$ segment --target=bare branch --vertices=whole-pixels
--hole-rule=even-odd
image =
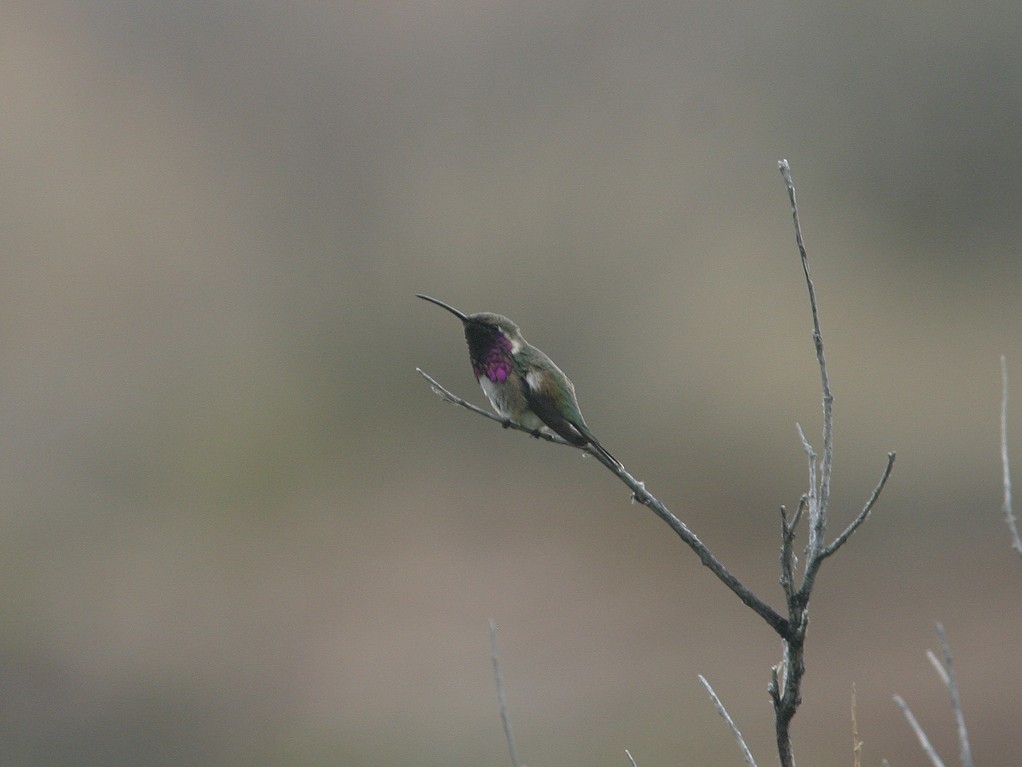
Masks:
[[[833,415],[832,410],[833,400],[826,363],[818,308],[814,285],[811,278],[807,254],[802,233],[794,185],[789,162],[783,158],[778,164],[788,192],[796,238],[809,295],[813,325],[813,339],[820,372],[823,397],[823,453],[818,501],[820,509],[818,518],[813,520],[815,531],[811,533],[811,542],[816,541],[822,546],[826,530],[826,513],[829,501],[831,481],[833,453]]]
[[[795,514],[790,523],[790,532],[793,538],[798,525],[805,511],[808,500],[804,494],[800,499],[800,502]]]
[[[782,540],[780,560],[781,570],[780,583],[785,594],[789,606],[795,597],[797,590],[794,584],[794,573],[797,567],[797,558],[793,546],[797,531],[797,527],[808,504],[807,495],[803,495],[794,515],[790,521],[787,518],[787,512],[785,507],[781,506]]]
[[[496,640],[496,633],[497,629],[495,621],[491,619],[489,623],[489,638],[491,649],[491,660],[493,668],[501,719],[511,760],[513,767],[521,767],[511,727],[505,695],[504,686]]]
[[[819,494],[820,484],[817,473],[818,467],[817,456],[811,444],[806,437],[800,424],[796,422],[796,429],[808,460],[808,488],[806,496],[806,507],[809,517],[809,540],[806,548],[807,564],[812,561],[822,546],[821,529],[825,524],[820,522],[820,515],[826,512],[819,502]]]
[[[853,767],[861,767],[861,757],[863,741],[860,739],[857,720],[856,690],[854,682],[852,685],[851,710],[853,745]]]
[[[771,669],[771,681],[768,688],[775,714],[775,738],[778,751],[779,761],[782,767],[795,767],[795,758],[790,733],[791,722],[801,704],[801,684],[805,671],[804,641],[808,624],[805,605],[800,599],[797,593],[790,603],[789,611],[793,618],[793,627],[791,635],[782,640],[782,661]]]
[[[724,706],[709,683],[701,674],[697,676],[710,696],[715,708],[725,721],[731,730],[739,746],[742,751],[745,762],[751,767],[757,767],[756,763],[751,753],[746,744],[742,735]]]
[[[1001,450],[1003,481],[1003,508],[1010,533],[1012,546],[1022,557],[1022,544],[1012,507],[1011,489],[1010,466],[1007,439],[1008,385],[1008,377],[1006,356],[1002,355],[1001,360],[1002,385],[1001,420]]]
[[[810,558],[806,566],[806,572],[798,596],[802,604],[808,604],[810,594],[820,567],[823,561],[837,551],[866,520],[879,497],[892,471],[896,454],[892,451],[888,456],[886,465],[881,477],[860,513],[849,525],[831,544],[819,551],[818,555]]]
[[[887,466],[880,481],[857,518],[832,544],[826,546],[826,537],[833,462],[833,399],[824,349],[819,310],[802,231],[794,184],[788,160],[781,160],[778,165],[788,192],[797,246],[800,256],[809,297],[813,329],[813,339],[821,382],[823,418],[823,439],[822,458],[818,460],[815,451],[798,423],[798,433],[809,462],[809,488],[802,502],[808,517],[808,536],[805,571],[800,587],[796,590],[792,584],[794,523],[789,524],[782,515],[782,567],[781,582],[785,592],[791,632],[785,637],[781,665],[774,667],[768,688],[775,712],[775,731],[781,767],[794,767],[795,761],[791,743],[790,724],[801,703],[801,683],[805,670],[804,644],[808,625],[808,606],[815,579],[823,560],[835,552],[868,517],[891,471],[894,455],[889,453]]]
[[[926,656],[943,683],[946,685],[950,685],[950,679],[943,663],[932,650],[927,650]]]
[[[928,756],[933,767],[945,767],[944,763],[937,754],[929,740],[925,732],[919,724],[906,703],[898,694],[892,697],[897,705],[898,705],[916,736],[924,753]]]
[[[887,463],[880,479],[860,513],[852,523],[829,545],[819,554],[821,560],[831,555],[845,543],[851,536],[866,520],[884,488],[893,468],[896,456],[895,452],[890,452],[887,459]]]
[[[970,745],[959,694],[953,671],[951,651],[947,641],[943,625],[937,621],[936,628],[940,643],[943,657],[943,670],[942,679],[948,688],[953,712],[955,718],[960,749],[960,762],[963,767],[973,767],[973,762]]]
[[[579,446],[568,442],[559,436],[548,432],[528,428],[508,419],[501,418],[484,409],[479,407],[456,395],[442,385],[420,368],[415,368],[417,372],[430,383],[432,391],[446,402],[463,407],[468,410],[498,423],[503,427],[526,433],[533,437],[564,446],[579,449],[586,453],[595,457],[606,466],[612,470],[616,468],[614,461],[606,454],[600,451],[590,444]]]
[[[956,680],[953,673],[952,656],[943,625],[938,621],[935,626],[942,652],[942,659],[931,651],[927,651],[927,657],[942,681],[948,689],[951,701],[952,711],[955,718],[960,750],[960,762],[963,767],[973,767],[973,759]],[[902,710],[925,752],[935,767],[943,767],[943,763],[937,755],[924,732],[901,697],[896,695],[894,700]]]
[[[646,489],[643,483],[637,480],[622,467],[604,464],[613,472],[632,490],[634,499],[649,508],[659,517],[695,552],[701,563],[709,569],[745,604],[764,619],[781,637],[786,636],[790,631],[789,622],[758,597],[735,576],[712,554],[702,541],[659,500]]]
[[[632,756],[629,750],[625,749],[625,753],[631,764],[631,767],[638,767],[638,766],[635,760]]]
[[[502,427],[524,432],[536,438],[545,440],[549,442],[570,447],[576,447],[556,435],[538,431],[528,428],[509,420],[503,419],[484,409],[477,406],[458,396],[443,386],[420,368],[415,368],[417,372],[430,383],[432,391],[446,402],[459,406],[500,424]]]
[[[648,491],[643,483],[630,474],[623,466],[615,463],[600,453],[586,450],[587,454],[592,455],[621,480],[632,492],[632,500],[648,507],[659,517],[695,552],[701,563],[717,576],[740,600],[758,614],[783,638],[790,630],[788,621],[756,595],[735,576],[710,551],[702,541],[657,498]],[[507,423],[452,393],[423,371],[417,369],[441,398],[504,425]],[[556,443],[575,447],[557,437],[551,437],[546,434],[521,427],[512,422],[510,427]]]

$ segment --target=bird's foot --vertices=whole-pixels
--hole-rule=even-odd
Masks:
[[[509,419],[504,419],[501,423],[503,428],[505,429],[509,428],[512,424],[512,421]]]

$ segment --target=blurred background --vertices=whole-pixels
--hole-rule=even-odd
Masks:
[[[803,706],[794,723],[796,753],[805,764],[851,763],[851,686],[856,685],[864,764],[922,764],[923,756],[890,696],[903,694],[947,760],[957,753],[947,695],[925,657],[937,618],[947,627],[977,763],[1008,764],[1021,755],[1022,561],[1011,551],[1001,506],[999,355],[1008,354],[1013,393],[1009,438],[1022,477],[1022,68],[1019,3],[881,2],[352,2],[330,3],[8,0],[0,33],[0,416],[2,420],[0,747],[5,765],[506,765],[489,659],[487,621],[495,618],[520,756],[530,765],[626,765],[626,747],[641,765],[741,763],[738,750],[696,679],[704,673],[728,706],[762,765],[775,762],[767,684],[780,642],[596,461],[500,428],[434,397],[416,367],[481,405],[458,322],[413,295],[426,292],[466,310],[506,313],[573,378],[589,423],[600,439],[757,592],[778,606],[778,506],[795,507],[807,481],[796,421],[820,448],[820,395],[807,300],[778,159],[791,161],[816,285],[836,403],[833,533],[855,516],[894,449],[896,471],[870,522],[821,572],[813,608]]]

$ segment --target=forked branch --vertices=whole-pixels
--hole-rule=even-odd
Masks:
[[[823,448],[819,458],[799,426],[798,432],[808,459],[809,486],[790,520],[785,509],[781,508],[781,584],[785,598],[787,615],[782,615],[750,590],[719,561],[699,538],[638,480],[623,467],[589,446],[580,448],[594,456],[629,488],[633,500],[649,508],[675,532],[695,553],[701,562],[742,601],[770,625],[783,641],[783,659],[773,670],[768,688],[775,712],[775,731],[781,767],[795,767],[789,724],[801,703],[801,683],[805,670],[804,648],[808,622],[808,607],[815,580],[822,563],[844,545],[869,517],[893,469],[895,454],[891,452],[880,478],[861,510],[844,531],[828,544],[826,540],[833,460],[833,399],[827,367],[818,304],[801,227],[794,186],[787,160],[782,160],[779,165],[789,196],[797,244],[810,302],[813,341],[821,382],[823,414]],[[442,399],[497,422],[506,428],[513,428],[554,443],[569,445],[559,437],[534,431],[497,417],[455,395],[421,370],[417,370]],[[798,561],[794,545],[801,519],[807,519],[808,533],[805,567],[800,584],[795,584]],[[1011,486],[1005,473],[1006,499]]]
[[[787,620],[792,629],[790,635],[785,636],[781,662],[774,667],[768,689],[774,707],[776,744],[782,767],[795,767],[790,730],[790,724],[801,703],[801,683],[805,670],[805,643],[808,626],[808,608],[815,580],[823,561],[844,545],[869,516],[889,478],[895,458],[894,452],[888,454],[887,463],[879,481],[858,515],[840,535],[827,545],[826,540],[833,462],[833,398],[827,366],[817,298],[810,271],[794,186],[788,161],[781,160],[779,166],[788,194],[798,248],[809,298],[812,321],[812,335],[821,382],[823,414],[823,454],[820,460],[799,425],[797,430],[808,460],[808,488],[793,519],[789,521],[782,507],[781,584],[785,593],[788,611]],[[804,575],[798,588],[794,583],[797,561],[794,546],[797,525],[804,512],[808,517],[808,539]]]

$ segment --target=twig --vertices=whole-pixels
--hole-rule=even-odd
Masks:
[[[926,656],[937,674],[945,685],[949,685],[950,681],[948,674],[942,662],[932,650],[927,650]]]
[[[833,453],[833,416],[832,412],[833,400],[825,358],[823,341],[815,289],[810,273],[809,264],[800,222],[795,190],[788,161],[784,158],[778,165],[788,192],[796,238],[796,242],[800,255],[810,301],[813,326],[813,339],[820,373],[823,398],[823,451],[817,513],[815,520],[811,512],[810,552],[816,552],[816,546],[822,546],[826,528],[826,513],[829,501],[831,481]]]
[[[496,640],[496,633],[497,629],[495,621],[491,619],[489,623],[489,637],[491,649],[491,659],[498,699],[500,714],[511,760],[513,767],[521,767],[511,727],[505,695],[504,686]]]
[[[632,767],[638,767],[638,766],[635,760],[632,756],[628,749],[625,749],[625,753],[630,762]]]
[[[892,471],[896,455],[893,451],[887,455],[887,462],[881,477],[860,513],[852,523],[830,544],[821,551],[818,559],[822,560],[831,555],[846,542],[857,529],[865,522],[883,490]]]
[[[791,722],[801,703],[801,681],[805,671],[804,645],[808,621],[807,607],[820,552],[825,538],[832,465],[832,397],[826,365],[815,290],[810,274],[808,260],[800,223],[794,185],[787,160],[781,160],[778,165],[788,192],[797,244],[809,295],[813,328],[813,339],[821,377],[824,425],[824,457],[818,473],[817,456],[799,424],[795,424],[808,460],[808,490],[800,504],[808,514],[809,533],[806,554],[806,570],[800,587],[796,589],[791,579],[795,569],[793,543],[795,532],[794,521],[782,535],[782,585],[785,592],[790,633],[782,638],[782,660],[772,668],[768,689],[775,715],[775,737],[781,767],[794,767],[795,761],[790,732]]]
[[[796,590],[794,583],[794,570],[797,565],[797,557],[794,553],[793,546],[798,526],[808,502],[808,495],[803,495],[792,519],[788,521],[786,508],[781,505],[782,541],[780,561],[781,571],[780,583],[787,599],[789,603],[795,598]]]
[[[837,551],[868,518],[873,507],[877,501],[892,471],[896,456],[895,452],[889,452],[887,462],[880,478],[859,514],[839,536],[830,544],[819,550],[816,556],[809,559],[801,590],[801,598],[804,602],[808,602],[809,595],[822,562]]]
[[[805,508],[809,515],[810,539],[807,545],[807,562],[811,560],[818,546],[816,522],[820,513],[820,507],[818,494],[819,484],[817,472],[818,468],[817,456],[813,447],[805,435],[800,423],[796,422],[796,430],[807,458],[808,466],[808,488],[806,494],[802,497],[806,499]]]
[[[946,637],[943,625],[937,621],[936,630],[940,642],[943,658],[943,669],[942,680],[948,688],[957,729],[960,751],[960,762],[963,767],[973,767],[973,762],[966,724],[962,710],[959,692],[954,675],[951,652]]]
[[[853,767],[861,767],[861,757],[863,741],[860,739],[857,720],[856,690],[854,682],[852,685],[851,708],[852,729],[853,743]]]
[[[1012,507],[1011,489],[1010,466],[1007,439],[1008,385],[1008,377],[1006,356],[1002,354],[1001,359],[1002,385],[1001,420],[1001,450],[1003,481],[1003,508],[1010,533],[1012,546],[1022,557],[1022,544]]]
[[[818,463],[815,451],[805,435],[800,424],[796,421],[796,429],[808,461],[808,489],[806,495],[806,507],[809,517],[809,541],[807,545],[807,564],[812,561],[821,544],[819,524],[821,514],[825,514],[825,509],[821,509],[819,497]]]
[[[598,453],[589,452],[609,470],[615,474],[632,492],[633,499],[649,508],[659,517],[695,552],[701,563],[717,576],[740,600],[758,614],[782,637],[791,631],[788,621],[756,595],[735,576],[713,555],[702,541],[657,498],[648,491],[643,483],[630,474],[623,466],[614,463]],[[420,374],[429,381],[435,393],[446,401],[464,407],[472,412],[482,415],[503,425],[504,421],[477,407],[452,393],[423,371],[417,369]],[[559,438],[552,438],[544,433],[538,434],[549,441],[574,447]],[[511,423],[511,427],[533,435],[532,431]]]
[[[444,401],[467,409],[472,412],[499,423],[502,427],[524,432],[533,437],[569,447],[576,447],[557,435],[531,429],[509,420],[503,419],[486,410],[475,405],[449,391],[423,370],[417,367],[416,371],[430,383],[432,391]]]
[[[701,675],[697,676],[710,696],[715,708],[730,728],[739,746],[742,751],[745,762],[751,767],[757,767],[756,763],[751,753],[746,744],[742,735],[724,706],[707,680]]]
[[[935,627],[941,647],[943,657],[939,658],[931,651],[927,651],[927,657],[942,681],[948,689],[951,701],[952,711],[955,718],[960,750],[960,763],[962,767],[973,767],[973,759],[958,689],[953,670],[951,650],[942,624],[938,621]],[[921,746],[935,767],[943,767],[943,763],[937,755],[921,727],[915,719],[904,700],[895,694],[894,699],[901,709],[910,725],[915,732]]]
[[[933,767],[945,767],[943,762],[937,754],[924,731],[912,713],[904,699],[898,695],[894,695],[893,698],[896,704],[898,705],[916,736],[924,753],[928,756]]]

